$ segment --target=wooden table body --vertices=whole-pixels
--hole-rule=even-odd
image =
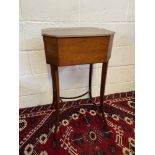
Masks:
[[[44,43],[46,58],[47,63],[50,64],[51,68],[51,72],[53,85],[53,101],[56,111],[56,125],[55,132],[57,129],[59,120],[60,106],[60,98],[59,77],[58,66],[69,66],[73,65],[90,64],[89,79],[89,90],[88,92],[91,99],[92,97],[91,89],[92,85],[92,68],[93,70],[92,64],[97,63],[102,63],[101,85],[100,90],[100,102],[102,110],[102,115],[103,113],[103,100],[105,88],[106,77],[108,62],[111,55],[111,51],[114,33],[114,32],[109,31],[104,29],[92,28],[58,28],[52,29],[44,29],[42,32]]]

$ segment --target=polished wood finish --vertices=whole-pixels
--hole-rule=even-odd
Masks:
[[[68,37],[66,38],[72,37],[70,38],[77,37],[75,38],[80,37],[90,37],[103,36],[107,36],[114,35],[114,32],[101,28],[85,27],[74,27],[70,28],[47,28],[42,30],[42,34],[43,36],[47,36],[59,38],[64,38]]]
[[[107,68],[109,59],[111,55],[112,44],[113,42],[114,32],[108,30],[97,28],[88,28],[84,27],[86,28],[51,28],[42,30],[43,39],[44,43],[46,58],[47,63],[51,65],[51,72],[53,84],[53,101],[56,111],[56,124],[55,133],[56,131],[58,126],[60,109],[60,99],[66,98],[64,97],[60,97],[59,90],[59,83],[58,66],[64,66],[84,64],[90,64],[89,75],[89,90],[86,94],[90,93],[89,94],[90,98],[92,98],[92,92],[91,94],[92,84],[92,80],[93,64],[96,63],[101,63],[103,64],[102,69],[101,81],[100,96],[100,102],[102,110],[103,117],[104,119],[103,107],[103,103],[105,87]],[[82,95],[81,95],[77,97],[84,96]],[[76,97],[72,97],[71,99],[75,98]]]
[[[58,43],[57,38],[50,37],[46,36],[43,36],[44,45],[46,57],[46,61],[49,65],[50,64],[58,65],[59,64],[58,60],[59,62],[58,55]]]
[[[92,74],[93,70],[93,64],[90,64],[89,69],[89,97],[92,98],[92,89],[91,91],[92,87],[92,76],[93,72]]]
[[[105,90],[106,76],[107,74],[108,62],[104,63],[102,65],[101,79],[100,93],[100,102],[102,111],[102,115],[104,119],[103,107],[103,103]]]
[[[52,83],[53,85],[53,101],[56,112],[56,124],[55,131],[56,133],[57,129],[59,121],[60,106],[60,98],[59,83],[59,79],[58,66],[52,65],[52,64],[50,65],[51,67]]]
[[[88,64],[104,62],[108,61],[110,54],[111,50],[109,50],[109,43],[112,36],[105,36],[93,37],[69,38],[56,38],[47,36],[43,36],[45,48],[46,60],[48,64],[53,64],[61,66],[66,66],[82,64]],[[78,54],[78,58],[77,56]]]
[[[49,64],[54,64],[60,66],[65,66],[83,64],[89,64],[105,62],[109,60],[111,54],[111,50],[114,33],[114,32],[109,31],[104,29],[94,28],[49,28],[51,29],[46,29],[42,30],[42,32],[44,43],[46,58],[46,62]]]
[[[60,66],[82,64],[94,63],[106,61],[108,59],[107,56],[108,45],[110,37],[108,36],[104,37],[91,37],[73,38],[62,38],[58,40],[59,50],[58,48],[59,58],[59,64]],[[77,56],[78,53],[78,58]]]

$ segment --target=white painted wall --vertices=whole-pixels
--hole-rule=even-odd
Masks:
[[[116,32],[112,52],[112,56],[109,63],[106,87],[106,94],[134,90],[134,41],[134,0],[62,0],[64,1],[57,0],[20,0],[20,69],[20,77],[19,75],[20,83],[20,107],[25,107],[52,103],[52,84],[50,74],[50,68],[46,64],[42,38],[41,33],[41,28],[58,27],[68,27],[85,26],[106,28]],[[66,67],[60,67],[60,76],[61,96],[74,96],[79,95],[88,89],[88,65],[80,66]],[[94,67],[93,86],[93,96],[99,96],[101,65],[97,63]]]

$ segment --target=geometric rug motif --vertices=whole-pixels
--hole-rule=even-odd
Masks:
[[[20,155],[134,155],[135,153],[135,93],[133,90],[132,92],[118,93],[105,96],[103,105],[104,111],[105,119],[102,118],[100,105],[99,100],[99,96],[92,99],[83,99],[75,101],[69,101],[61,103],[61,111],[58,130],[57,135],[57,139],[58,143],[55,149],[52,145],[52,136],[54,131],[55,125],[55,111],[52,104],[46,105],[20,109],[19,112],[19,149]]]

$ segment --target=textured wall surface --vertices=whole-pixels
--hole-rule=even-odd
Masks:
[[[46,65],[45,56],[41,31],[42,28],[57,27],[68,27],[85,26],[105,28],[116,32],[113,45],[112,56],[109,63],[106,85],[106,94],[134,90],[134,25],[134,0],[70,0],[20,0],[20,51],[19,55],[20,59],[19,65],[20,77],[19,75],[20,83],[20,107],[25,107],[52,103],[52,84],[49,65]],[[88,65],[77,65],[79,66],[66,67],[62,67],[59,69],[60,75],[61,96],[76,96],[88,90]],[[101,64],[95,64],[93,72],[93,96],[99,96],[100,83]]]

